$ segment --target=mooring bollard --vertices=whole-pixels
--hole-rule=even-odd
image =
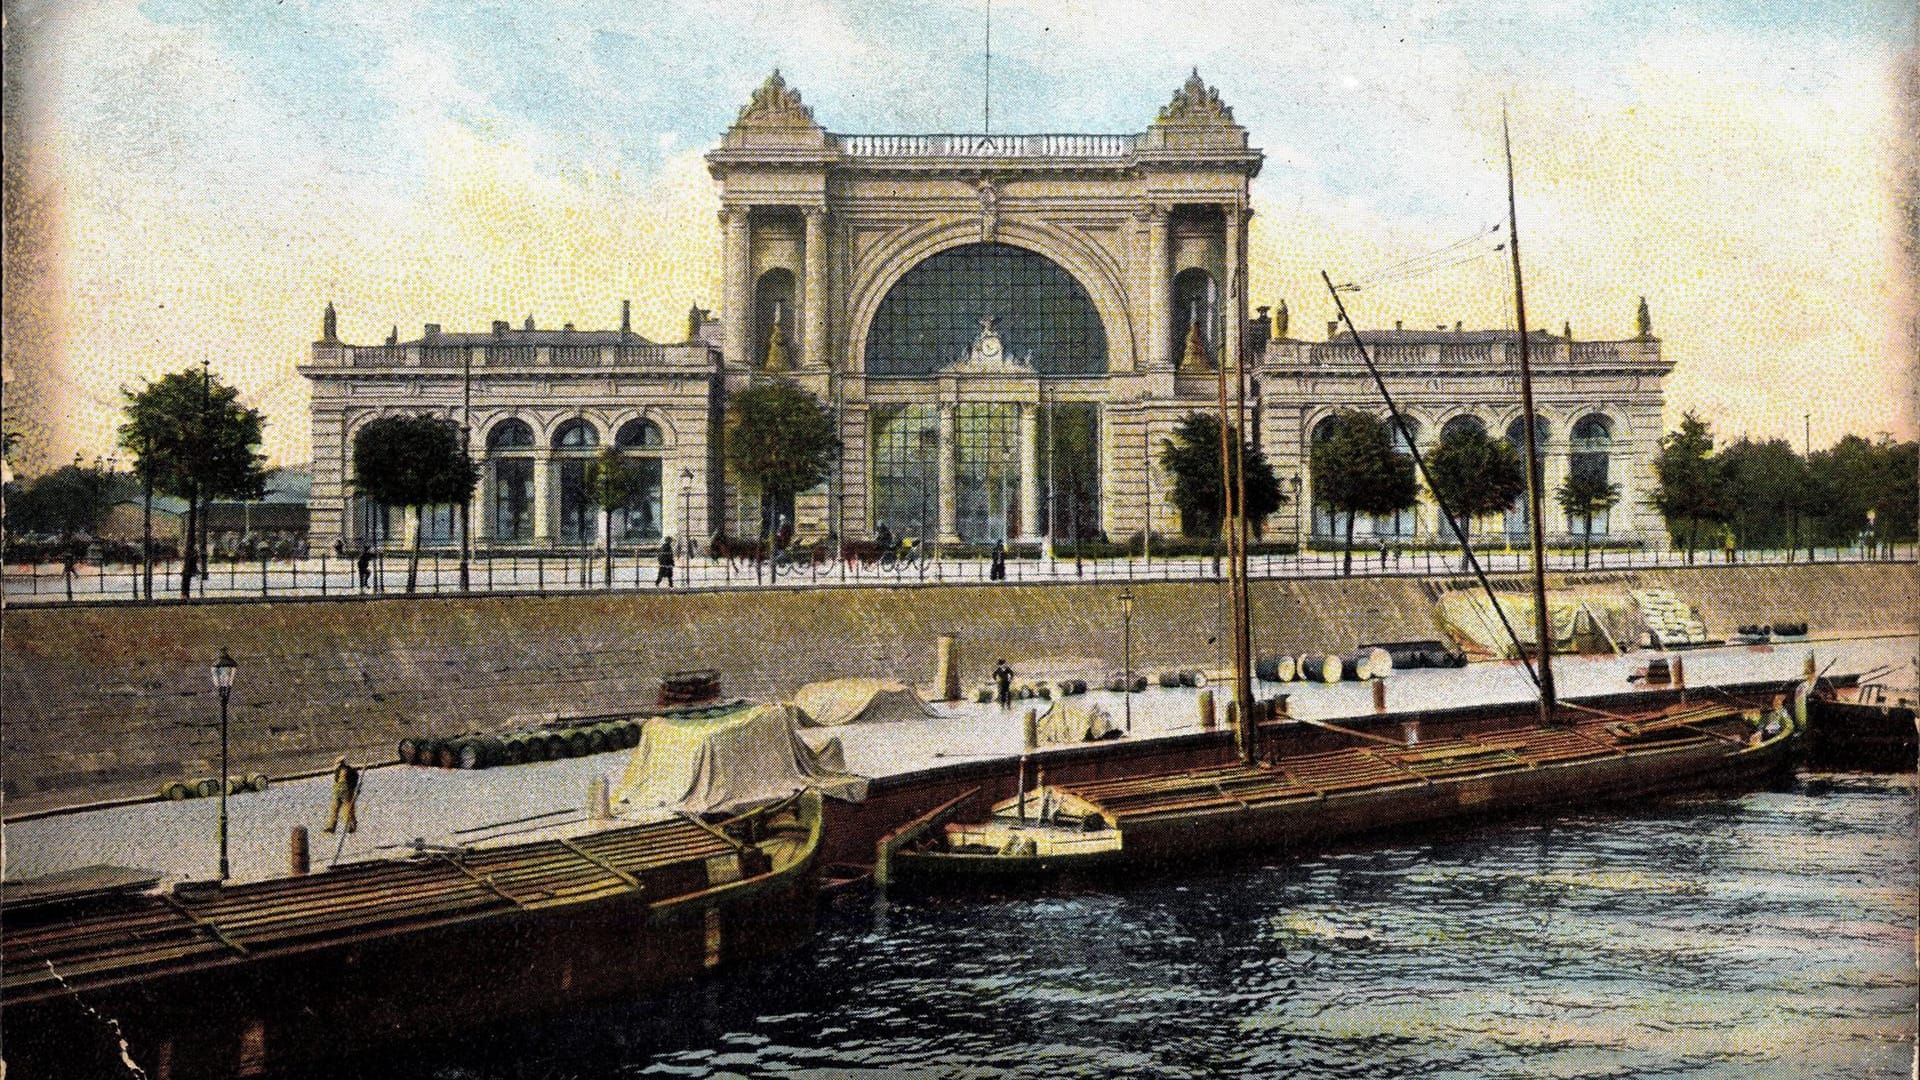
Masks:
[[[1036,750],[1038,746],[1038,715],[1036,709],[1030,708],[1025,711],[1023,721],[1023,744],[1026,751]]]
[[[1200,727],[1204,730],[1213,730],[1217,726],[1213,691],[1209,688],[1200,690],[1197,696]]]
[[[939,635],[937,643],[937,664],[936,681],[941,701],[957,701],[960,697],[960,679],[957,664],[957,647],[956,638],[952,635]]]
[[[1376,713],[1383,713],[1387,712],[1386,701],[1386,680],[1377,678],[1372,681],[1372,690],[1373,708]]]
[[[289,854],[291,874],[295,876],[306,875],[310,870],[309,836],[307,826],[297,825],[291,828]]]
[[[612,816],[610,806],[610,787],[608,779],[604,776],[592,778],[589,782],[588,805],[588,815],[590,820],[597,821],[609,820]]]
[[[1671,667],[1671,676],[1673,686],[1680,691],[1681,701],[1685,701],[1686,682],[1685,677],[1684,662],[1682,658],[1677,657],[1672,660]]]

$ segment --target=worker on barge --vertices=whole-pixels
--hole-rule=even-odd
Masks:
[[[345,754],[337,757],[333,777],[332,801],[330,813],[324,831],[330,834],[336,832],[336,827],[344,824],[345,831],[350,834],[357,831],[356,803],[360,781],[360,771],[349,763]]]

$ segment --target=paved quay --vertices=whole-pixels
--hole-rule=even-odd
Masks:
[[[360,831],[348,837],[320,832],[331,797],[326,776],[286,782],[229,799],[232,878],[251,881],[286,873],[289,832],[296,824],[309,826],[314,867],[399,852],[415,837],[438,845],[468,842],[583,816],[588,786],[600,776],[616,780],[625,769],[628,751],[582,758],[473,772],[394,766],[366,770],[360,803]],[[147,867],[178,878],[211,878],[216,862],[217,799],[154,802],[49,816],[5,827],[5,875],[15,880],[100,863]],[[805,733],[812,744],[838,737],[850,771],[877,778],[978,759],[1016,757],[1022,750],[1021,715],[1032,700],[1009,710],[974,703],[940,704],[926,720],[844,726]],[[1895,636],[1691,650],[1682,654],[1690,687],[1792,679],[1801,672],[1809,652],[1830,676],[1851,676],[1914,664],[1920,637]],[[1401,671],[1386,680],[1389,712],[1529,701],[1532,687],[1517,663],[1484,663],[1458,669]],[[1655,653],[1637,652],[1615,657],[1555,657],[1555,673],[1563,696],[1575,698],[1637,689],[1629,680]],[[1290,711],[1301,719],[1334,720],[1372,714],[1372,688],[1365,683],[1296,684],[1258,684],[1261,693],[1290,692]],[[1197,731],[1196,690],[1153,688],[1133,696],[1131,740],[1150,740]],[[1127,713],[1124,695],[1095,691],[1070,702],[1102,706],[1119,726]],[[234,773],[253,771],[236,759]],[[499,826],[540,815],[536,821]]]

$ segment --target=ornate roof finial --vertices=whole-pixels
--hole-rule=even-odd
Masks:
[[[1158,118],[1160,122],[1211,123],[1233,123],[1232,110],[1221,101],[1217,89],[1209,86],[1199,74],[1196,65],[1188,79],[1175,93],[1170,103],[1160,110]]]
[[[799,92],[788,85],[776,67],[759,88],[754,91],[748,104],[741,109],[736,122],[743,123],[753,120],[761,122],[814,124],[812,111],[804,103]]]

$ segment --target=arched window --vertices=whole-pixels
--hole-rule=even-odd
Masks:
[[[553,448],[563,450],[593,449],[598,446],[598,436],[591,424],[581,418],[565,422],[556,432],[552,441]]]
[[[1487,429],[1485,422],[1478,417],[1470,414],[1461,414],[1450,419],[1441,427],[1441,438],[1444,439],[1461,432],[1472,430],[1485,434]]]
[[[780,331],[784,356],[779,370],[785,370],[794,366],[796,356],[795,323],[795,275],[788,269],[776,268],[764,272],[756,283],[755,306],[756,316],[753,351],[755,365],[765,369],[768,365],[770,344],[776,325]]]
[[[1588,414],[1574,424],[1569,445],[1569,480],[1587,482],[1598,489],[1610,483],[1610,460],[1612,436],[1612,424],[1604,415]],[[1601,510],[1592,514],[1590,523],[1585,515],[1570,516],[1569,527],[1584,532],[1590,530],[1592,535],[1605,536],[1609,531],[1609,511]]]
[[[940,252],[915,265],[890,288],[870,323],[864,355],[865,373],[870,376],[920,376],[933,373],[965,356],[987,316],[995,317],[1005,356],[1030,361],[1042,375],[1104,374],[1108,367],[1108,345],[1104,327],[1086,289],[1069,272],[1043,255],[1003,243],[968,244]]]
[[[615,441],[616,448],[624,449],[657,449],[665,445],[659,425],[647,419],[635,419],[627,422],[618,431]]]
[[[1505,514],[1504,527],[1513,542],[1525,542],[1530,535],[1530,519],[1527,494],[1524,489]],[[1544,506],[1554,496],[1544,488],[1544,463],[1551,430],[1546,418],[1535,414],[1536,455],[1534,481],[1540,485],[1540,497]],[[1508,424],[1505,439],[1524,460],[1525,454],[1525,426],[1523,418],[1516,417]]]
[[[1382,540],[1391,541],[1404,541],[1413,538],[1417,521],[1415,511],[1412,507],[1384,517],[1372,518],[1374,536]],[[1389,416],[1386,420],[1396,453],[1411,457],[1419,454],[1420,423],[1410,417],[1403,417],[1407,433],[1403,433],[1400,426]],[[1411,442],[1407,437],[1408,432],[1412,435]]]
[[[532,428],[522,420],[510,418],[493,425],[486,437],[486,468],[490,474],[491,495],[487,509],[491,516],[488,535],[495,543],[522,544],[531,542],[534,535],[534,457],[535,437]]]
[[[590,545],[598,541],[598,511],[588,489],[587,472],[599,443],[598,432],[585,419],[574,419],[561,424],[553,437],[559,486],[560,531],[559,542],[564,545]]]
[[[530,426],[522,420],[510,418],[497,423],[488,433],[486,446],[489,451],[517,449],[531,449],[535,442],[533,432]]]
[[[629,543],[653,543],[661,540],[664,532],[663,501],[663,461],[661,453],[664,443],[660,427],[650,420],[642,418],[629,421],[621,426],[615,437],[615,445],[637,473],[637,482],[624,507],[614,515],[613,525],[615,539]]]
[[[1184,355],[1191,328],[1197,322],[1200,326],[1210,362],[1217,362],[1222,335],[1217,286],[1211,275],[1205,269],[1189,268],[1179,272],[1174,278],[1171,356],[1177,364]]]

